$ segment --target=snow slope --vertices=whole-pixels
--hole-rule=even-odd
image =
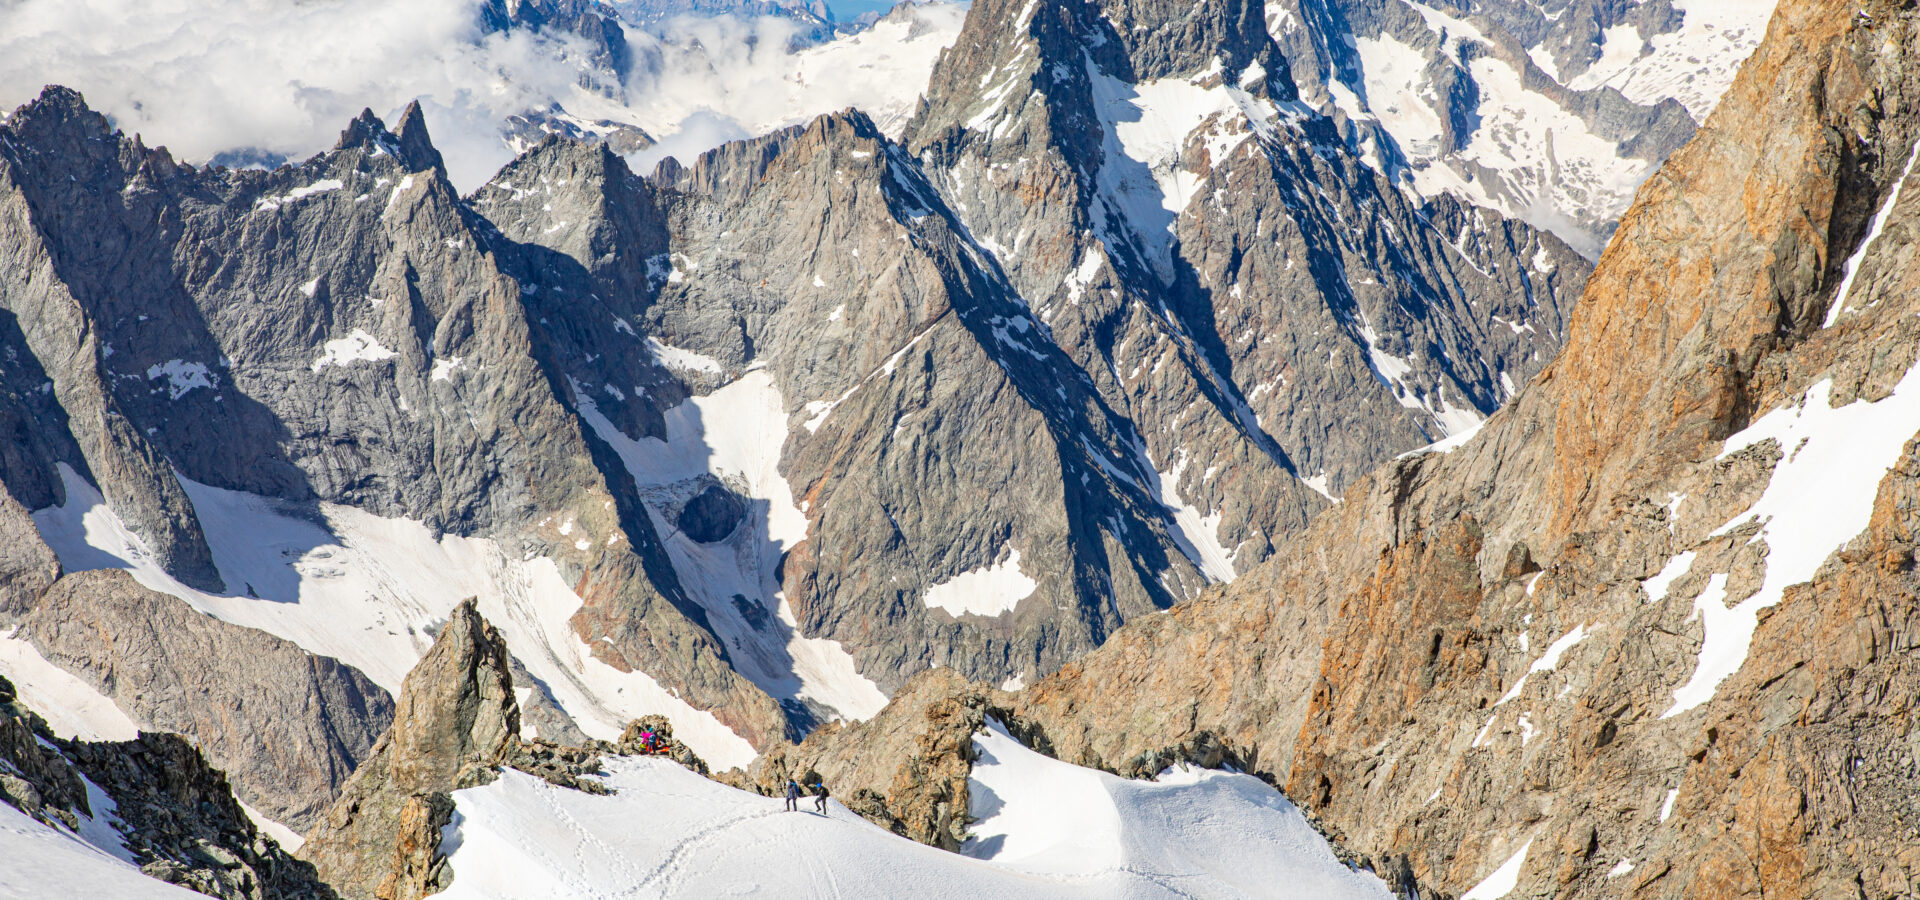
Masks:
[[[13,637],[11,630],[0,636],[0,674],[13,683],[22,702],[44,718],[55,734],[65,738],[88,740],[130,740],[138,736],[138,727],[115,703],[88,684],[45,659],[33,645],[25,639]]]
[[[1039,756],[997,731],[977,738],[989,753],[976,767],[974,788],[999,806],[980,827],[996,829],[959,856],[919,845],[869,824],[833,800],[826,815],[783,811],[782,801],[727,788],[659,758],[609,758],[604,782],[617,792],[603,797],[562,789],[514,770],[493,784],[454,793],[456,813],[442,835],[455,877],[446,900],[553,898],[776,896],[780,897],[1101,898],[1288,896],[1348,900],[1387,900],[1391,895],[1376,878],[1347,870],[1283,797],[1248,776],[1185,772],[1159,783],[1130,782]]]
[[[1672,6],[1683,14],[1682,27],[1670,33],[1645,37],[1631,24],[1605,30],[1602,58],[1580,75],[1568,80],[1566,85],[1579,91],[1603,86],[1614,87],[1635,103],[1650,105],[1669,98],[1679,101],[1696,121],[1704,122],[1727,90],[1742,63],[1761,42],[1777,0],[1674,0]]]
[[[788,49],[798,26],[787,19],[685,18],[671,24],[674,42],[649,48],[661,64],[654,72],[636,71],[629,81],[628,106],[610,109],[569,109],[586,115],[632,122],[647,130],[661,142],[628,158],[642,172],[670,154],[684,161],[725,141],[755,136],[848,107],[860,108],[889,136],[899,136],[925,89],[939,54],[957,38],[967,10],[966,4],[941,2],[914,7],[908,16],[889,17],[862,31],[795,51]],[[629,35],[637,43],[653,40],[647,35]]]
[[[1528,87],[1525,59],[1509,59],[1493,49],[1496,39],[1476,24],[1417,0],[1397,0],[1416,13],[1439,42],[1436,50],[1422,50],[1405,33],[1335,34],[1331,40],[1350,42],[1355,68],[1331,75],[1326,86],[1333,105],[1354,121],[1379,123],[1407,163],[1402,171],[1366,132],[1359,137],[1368,162],[1390,175],[1403,171],[1420,194],[1450,193],[1552,231],[1589,257],[1596,257],[1605,236],[1658,163],[1629,156],[1592,115]],[[1618,89],[1632,103],[1650,107],[1673,98],[1697,121],[1704,121],[1762,37],[1776,0],[1673,0],[1682,15],[1680,27],[1666,34],[1644,35],[1631,23],[1605,29],[1598,38],[1599,59],[1578,75],[1563,77],[1543,42],[1528,55],[1547,77],[1579,92]],[[1444,139],[1448,104],[1461,102],[1434,79],[1435,66],[1464,74],[1472,86],[1471,108],[1459,111],[1462,146],[1449,150]],[[1281,35],[1305,27],[1280,4],[1268,6],[1269,27]]]
[[[51,828],[29,817],[12,806],[0,802],[0,900],[51,900],[55,898],[115,898],[119,900],[187,900],[204,896],[144,875],[136,866],[68,832]]]
[[[809,701],[845,718],[867,719],[885,705],[887,697],[874,683],[859,674],[852,658],[836,640],[803,637],[775,574],[782,555],[805,539],[809,525],[778,465],[789,432],[783,397],[766,369],[755,369],[706,395],[693,398],[665,412],[667,439],[631,439],[599,412],[591,397],[576,384],[574,397],[583,418],[598,436],[616,450],[642,496],[684,589],[706,610],[715,632],[726,642],[737,670],[776,698]],[[720,542],[701,543],[680,532],[663,512],[704,489],[711,477],[750,501],[746,523]],[[755,606],[771,615],[749,617]]]
[[[406,673],[432,643],[431,634],[461,600],[477,596],[480,612],[502,630],[513,653],[588,736],[614,740],[630,719],[654,712],[667,715],[677,736],[719,768],[746,764],[755,754],[749,744],[705,711],[694,709],[641,672],[623,673],[594,657],[566,623],[581,604],[550,559],[510,559],[494,541],[448,535],[437,538],[422,524],[330,504],[299,508],[182,479],[229,592],[218,596],[185,586],[169,576],[84,479],[62,464],[68,503],[33,513],[34,522],[67,571],[127,568],[143,586],[179,597],[206,614],[283,637],[311,652],[345,661],[396,696]]]

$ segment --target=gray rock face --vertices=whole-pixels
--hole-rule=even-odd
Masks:
[[[1334,139],[1332,120],[1288,114],[1297,91],[1255,8],[1215,2],[1152,27],[1133,9],[1018,15],[1017,4],[983,6],[968,25],[987,37],[957,46],[936,71],[926,104],[905,137],[978,236],[1000,248],[1012,282],[1108,399],[1139,422],[1147,455],[1172,477],[1188,504],[1222,515],[1220,544],[1259,560],[1268,537],[1292,530],[1321,504],[1288,481],[1307,478],[1335,497],[1353,478],[1395,454],[1446,436],[1487,414],[1549,358],[1561,339],[1564,312],[1589,268],[1558,241],[1479,210],[1470,215],[1448,200],[1422,206],[1351,156],[1322,152]],[[1193,131],[1160,146],[1137,133],[1132,121],[1185,114]],[[1210,469],[1254,484],[1232,490],[1208,484]],[[1236,492],[1260,501],[1221,504]],[[1006,23],[995,32],[974,21]],[[1008,87],[979,91],[982,80]]]
[[[95,686],[142,727],[182,734],[194,739],[212,764],[231,774],[239,796],[271,818],[302,832],[312,825],[393,718],[393,701],[358,671],[263,632],[226,623],[193,610],[182,600],[145,589],[122,570],[78,572],[60,580],[22,620],[18,636],[31,642],[45,658]]]
[[[82,238],[55,225],[84,219],[104,205],[127,200],[110,200],[81,188],[77,175],[118,166],[122,144],[100,117],[85,111],[75,94],[53,90],[37,115],[8,120],[9,143],[0,170],[0,253],[4,253],[6,307],[18,336],[7,334],[11,363],[22,348],[34,357],[26,372],[43,373],[48,380],[40,390],[56,399],[64,415],[31,423],[57,432],[26,440],[9,462],[35,470],[20,483],[45,486],[55,481],[46,452],[72,447],[80,456],[69,461],[87,472],[171,574],[188,584],[216,591],[223,588],[189,503],[159,448],[131,424],[114,390],[114,373],[104,365],[115,349],[96,326],[100,304],[112,302],[111,272],[138,270],[157,261],[149,248],[131,248],[124,232],[112,230]],[[24,171],[28,162],[11,141],[36,148],[31,161],[59,167],[73,179],[38,180]],[[178,304],[176,297],[154,297],[156,312]]]
[[[216,486],[295,501],[324,500],[502,541],[514,552],[551,556],[570,584],[593,584],[579,627],[616,668],[644,664],[652,675],[722,715],[753,739],[787,733],[779,708],[726,666],[724,649],[701,627],[699,607],[686,602],[636,499],[604,479],[554,363],[570,352],[641,371],[640,348],[606,359],[603,315],[565,302],[570,284],[586,296],[586,279],[560,272],[540,302],[501,269],[521,252],[465,207],[447,183],[416,106],[391,133],[369,114],[350,124],[337,148],[302,165],[268,172],[191,169],[116,135],[71,92],[54,90],[8,119],[0,151],[7,252],[20,257],[0,295],[21,336],[9,384],[46,372],[52,387],[22,392],[19,481],[37,502],[52,501],[55,462],[66,462],[100,485],[110,505],[182,581],[219,591],[195,518],[173,472]],[[584,546],[551,524],[570,519],[608,541]],[[608,416],[628,427],[645,413],[606,405]],[[65,416],[28,415],[43,396]]]
[[[617,295],[643,258],[655,274],[631,321],[661,344],[713,360],[675,372],[698,389],[764,367],[772,378],[790,435],[781,472],[806,511],[809,540],[785,557],[759,556],[734,589],[701,595],[709,619],[723,635],[750,644],[758,632],[739,610],[775,606],[773,590],[783,585],[806,631],[840,637],[866,630],[853,652],[883,686],[934,661],[998,675],[1058,665],[1127,615],[1164,607],[1205,583],[1171,536],[1166,513],[1134,472],[1125,426],[1090,393],[1085,378],[1057,378],[1070,364],[1017,303],[985,254],[965,237],[911,161],[862,118],[853,114],[713,154],[689,170],[668,168],[661,188],[645,188],[599,150],[554,144],[528,155],[475,197],[475,206],[515,239],[554,241],[580,263],[595,264],[600,297]],[[1043,581],[1038,597],[1075,597],[1064,615],[1055,602],[1019,602],[1006,629],[971,627],[923,603],[927,589],[973,569],[1011,564],[1017,551],[1019,568]],[[632,196],[658,190],[665,233],[638,247],[639,233],[602,225],[592,231],[615,242],[600,251],[585,232],[614,191]],[[703,473],[653,485],[662,517],[708,486]],[[598,406],[608,393],[597,380],[574,378]],[[568,185],[529,193],[529,184]]]
[[[38,600],[60,575],[59,560],[41,538],[26,510],[0,482],[0,627],[9,627]]]

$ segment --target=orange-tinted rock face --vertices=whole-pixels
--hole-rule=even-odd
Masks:
[[[1920,132],[1920,13],[1890,4],[1782,3],[1765,43],[1698,138],[1643,188],[1575,312],[1565,353],[1462,449],[1392,462],[1232,587],[1118,632],[1104,648],[1024,692],[1018,714],[1064,758],[1132,773],[1203,737],[1218,738],[1235,763],[1276,780],[1358,855],[1406,866],[1428,887],[1458,895],[1531,842],[1517,896],[1908,896],[1920,890],[1920,654],[1920,582],[1914,575],[1920,464],[1913,446],[1882,480],[1867,530],[1834,552],[1814,577],[1761,610],[1745,659],[1702,705],[1676,708],[1675,693],[1695,671],[1706,635],[1698,607],[1717,617],[1760,591],[1772,556],[1764,526],[1745,514],[1799,448],[1767,441],[1719,459],[1723,439],[1831,379],[1831,406],[1883,400],[1914,364],[1920,345],[1920,190],[1910,184],[1858,261],[1846,311],[1827,327],[1828,310],[1873,217],[1888,201]]]

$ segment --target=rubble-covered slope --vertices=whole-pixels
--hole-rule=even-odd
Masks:
[[[0,677],[0,846],[5,852],[0,870],[0,893],[15,897],[111,896],[118,897],[217,897],[233,900],[331,900],[336,894],[316,878],[313,868],[289,855],[273,840],[260,832],[231,792],[224,774],[209,765],[192,743],[174,734],[148,733],[120,742],[64,739],[19,698],[12,682]]]

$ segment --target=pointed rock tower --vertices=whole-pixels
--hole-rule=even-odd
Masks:
[[[344,898],[417,898],[443,888],[447,873],[443,860],[435,862],[441,831],[453,811],[450,791],[490,781],[520,730],[520,714],[514,697],[507,649],[501,634],[481,617],[470,599],[454,610],[432,647],[405,679],[393,723],[370,757],[350,779],[323,822],[310,835],[301,853]]]

